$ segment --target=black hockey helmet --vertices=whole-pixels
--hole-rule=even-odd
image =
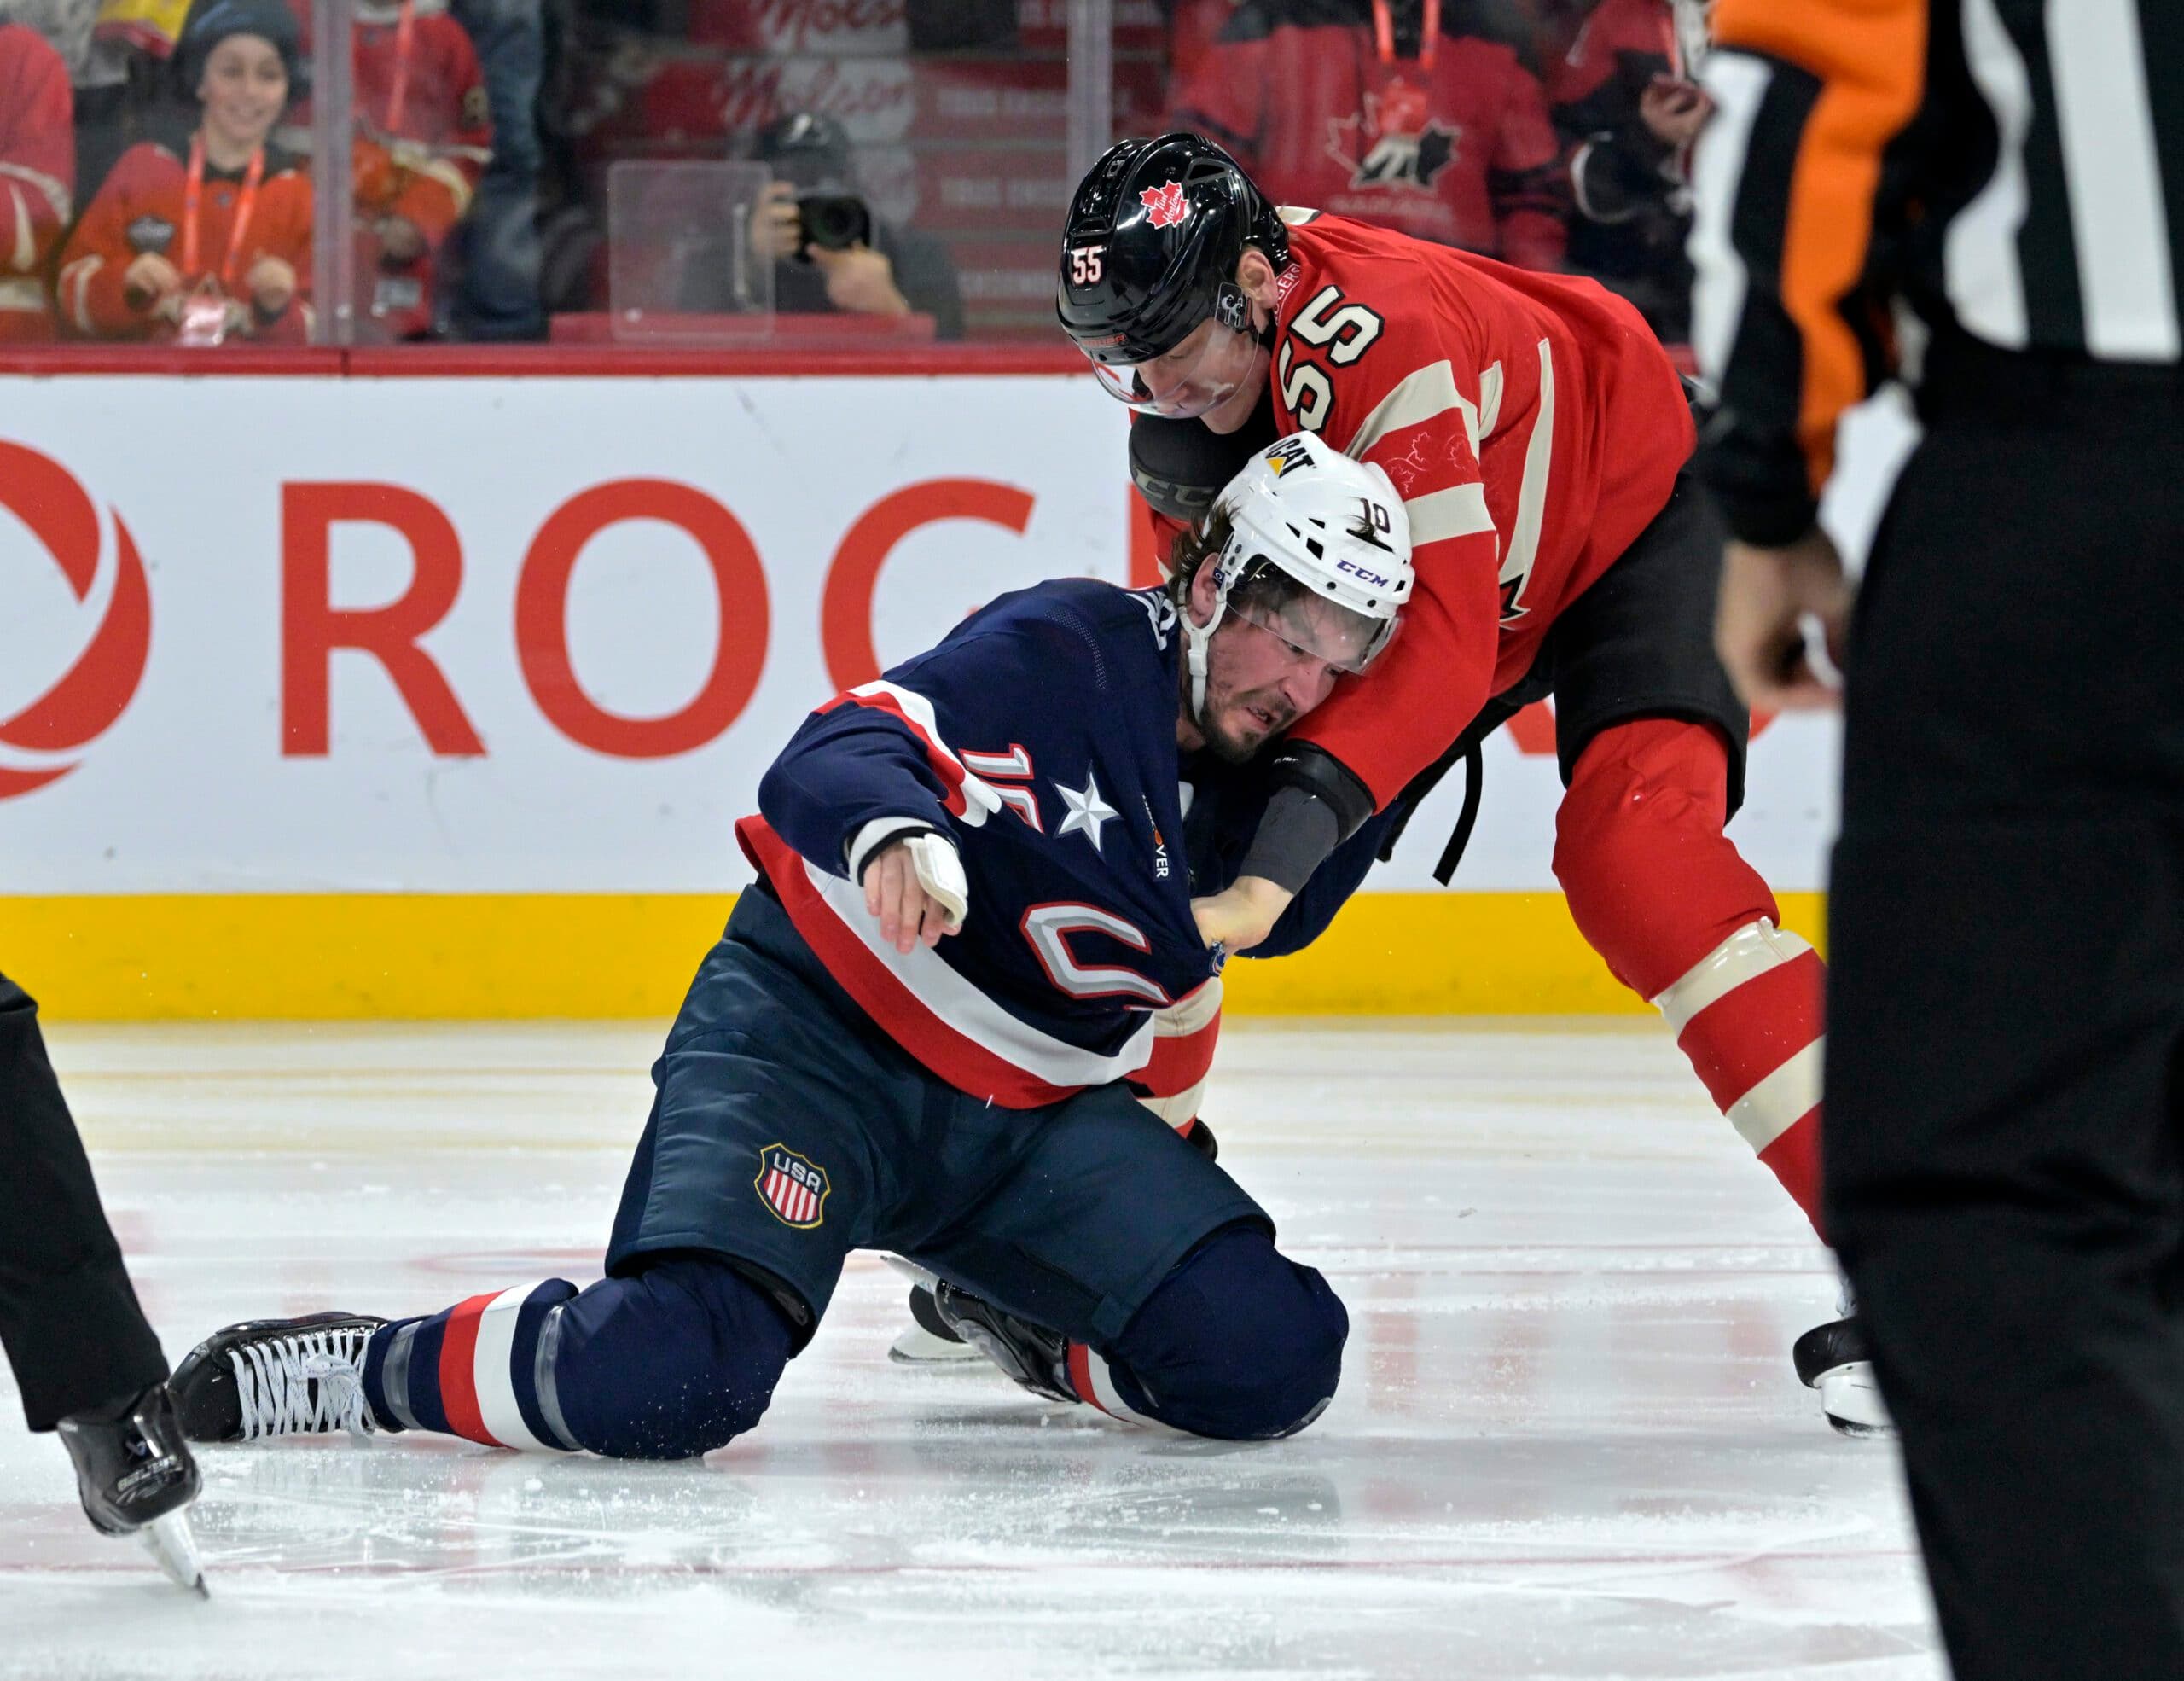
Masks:
[[[1057,314],[1066,332],[1105,375],[1109,389],[1135,405],[1164,412],[1127,374],[1169,352],[1208,318],[1238,334],[1249,333],[1249,306],[1234,276],[1246,245],[1258,245],[1279,272],[1290,263],[1287,231],[1274,208],[1225,149],[1199,134],[1176,131],[1153,139],[1124,140],[1108,148],[1078,185],[1066,221],[1057,288]]]

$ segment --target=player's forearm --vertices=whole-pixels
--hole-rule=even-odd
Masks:
[[[1360,888],[1387,833],[1402,814],[1392,808],[1375,816],[1338,846],[1317,867],[1277,921],[1267,938],[1242,955],[1256,959],[1291,955],[1307,947],[1325,933],[1345,903]]]
[[[1275,757],[1270,773],[1275,788],[1238,875],[1271,881],[1292,894],[1301,890],[1321,864],[1374,814],[1374,797],[1360,778],[1323,747],[1300,742],[1283,746]]]
[[[759,782],[759,809],[769,823],[799,854],[832,873],[851,876],[853,850],[868,856],[886,837],[875,825],[894,824],[897,832],[950,831],[947,809],[919,747],[904,730],[881,719],[856,718],[835,724],[831,713],[810,720]]]

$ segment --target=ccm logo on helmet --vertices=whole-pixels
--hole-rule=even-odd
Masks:
[[[1386,589],[1392,582],[1391,578],[1370,572],[1351,561],[1346,559],[1338,561],[1336,569],[1339,572],[1352,574],[1368,585]]]

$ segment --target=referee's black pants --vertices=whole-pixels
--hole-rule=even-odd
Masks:
[[[1930,431],[1901,480],[1861,592],[1849,654],[1843,830],[1833,870],[1825,1166],[1828,1224],[1861,1300],[1885,1393],[1901,1428],[1908,1480],[1943,1629],[1960,1681],[2176,1681],[2184,1677],[2184,388],[2175,377],[1955,348],[1938,355],[1921,402]]]
[[[84,1152],[48,1058],[38,1024],[35,1001],[0,974],[0,1339],[17,1380],[31,1429],[44,1431],[71,1413],[136,1393],[168,1375],[161,1349],[141,1311],[102,1207]]]

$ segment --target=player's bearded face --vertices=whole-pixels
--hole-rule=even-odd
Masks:
[[[1206,695],[1198,724],[1211,750],[1233,763],[1250,760],[1273,739],[1327,699],[1333,689],[1339,672],[1327,661],[1232,612],[1214,633],[1208,653]]]

